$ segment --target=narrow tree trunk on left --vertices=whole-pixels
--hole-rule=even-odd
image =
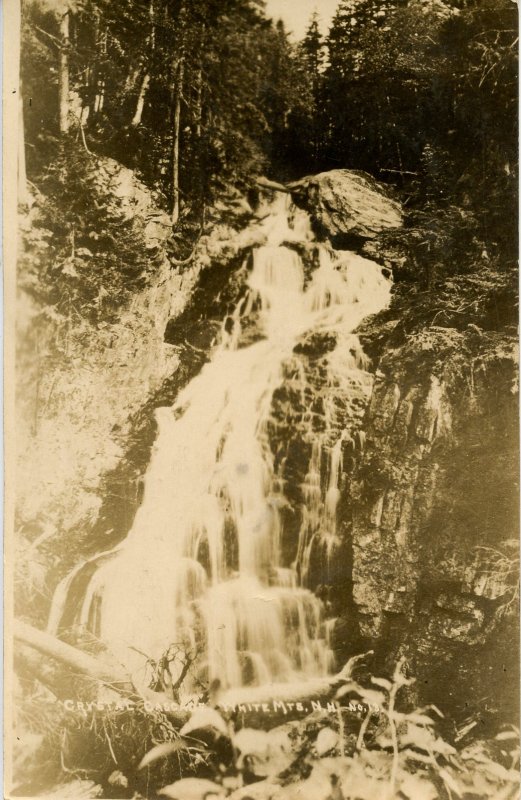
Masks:
[[[176,225],[179,219],[180,205],[179,172],[180,131],[181,111],[181,101],[183,88],[184,70],[184,60],[182,56],[178,62],[177,71],[177,75],[175,91],[175,99],[173,131],[172,170],[172,214],[171,219],[172,227]]]
[[[146,67],[141,81],[134,115],[131,122],[131,127],[138,127],[141,123],[146,97],[150,82],[150,72]],[[147,60],[153,64],[156,37],[155,30],[155,15],[154,0],[150,0],[149,10],[150,28],[150,33],[148,39],[148,47],[149,51],[148,56],[143,59],[146,66]]]
[[[94,102],[94,110],[95,114],[99,114],[103,108],[105,100],[105,85],[104,68],[102,68],[102,73],[96,75],[96,92]],[[98,47],[100,52],[102,63],[107,59],[108,36],[106,28],[102,31],[100,27],[99,31],[98,42]]]
[[[25,144],[25,133],[23,107],[22,85],[20,81],[19,100],[19,115],[18,138],[18,162],[17,166],[18,184],[18,203],[23,206],[27,205],[28,199],[26,171]]]
[[[60,46],[59,69],[59,127],[60,133],[64,134],[68,132],[69,126],[69,53],[70,41],[69,37],[70,27],[70,15],[68,11],[61,17],[60,26]]]
[[[150,83],[150,74],[145,74],[142,80],[138,97],[136,105],[136,109],[133,117],[131,123],[132,127],[136,127],[140,125],[144,108],[147,90]]]

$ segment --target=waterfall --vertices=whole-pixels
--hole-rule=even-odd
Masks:
[[[387,306],[391,287],[378,265],[349,252],[336,252],[314,245],[308,214],[295,208],[288,196],[280,195],[266,208],[264,220],[254,224],[264,243],[254,250],[246,299],[242,298],[234,313],[232,329],[223,323],[221,340],[201,372],[180,393],[173,407],[156,410],[158,432],[145,480],[144,497],[129,534],[119,547],[92,568],[76,619],[98,637],[131,670],[137,683],[146,681],[148,659],[159,660],[174,645],[183,652],[198,652],[197,672],[187,679],[188,690],[217,677],[226,688],[325,676],[333,665],[321,601],[304,585],[313,540],[322,536],[330,556],[337,539],[336,518],[344,434],[332,447],[315,440],[303,494],[305,499],[297,558],[293,566],[281,562],[282,520],[280,510],[286,500],[276,473],[268,435],[273,395],[284,379],[284,368],[300,338],[310,332],[335,334],[337,345],[328,355],[326,383],[350,397],[357,392],[366,397],[370,379],[359,343],[353,331],[364,317]],[[319,264],[307,280],[302,260],[292,242],[317,248]],[[255,313],[261,338],[248,346],[240,346],[242,326]],[[321,486],[320,463],[324,451],[329,463],[326,485]],[[335,414],[326,393],[325,415]],[[54,608],[51,615],[56,629],[60,613]],[[64,586],[57,593],[63,605]]]

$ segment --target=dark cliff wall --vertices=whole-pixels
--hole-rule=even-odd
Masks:
[[[500,686],[503,673],[514,669],[516,648],[507,644],[517,641],[518,572],[517,568],[518,426],[516,340],[499,334],[431,327],[410,338],[400,347],[383,349],[364,426],[366,434],[365,446],[344,502],[350,508],[352,547],[352,596],[347,600],[361,642],[374,648],[382,660],[392,661],[400,652],[409,656],[419,675],[428,674],[428,697],[450,693],[456,682],[465,684],[461,697],[462,711],[487,694],[497,694],[493,702],[501,704]]]

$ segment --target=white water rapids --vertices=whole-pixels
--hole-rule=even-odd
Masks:
[[[390,284],[378,265],[349,252],[335,252],[319,247],[319,262],[306,287],[301,256],[282,242],[313,242],[308,215],[292,206],[289,197],[279,194],[257,227],[266,243],[254,250],[247,295],[237,304],[232,332],[224,330],[210,360],[180,394],[173,407],[157,409],[158,434],[145,480],[144,498],[128,536],[110,557],[99,561],[82,600],[78,621],[104,642],[133,673],[138,684],[145,679],[145,656],[158,660],[174,642],[190,651],[200,648],[199,677],[205,681],[218,677],[224,688],[308,679],[327,675],[333,667],[321,602],[303,584],[313,536],[324,536],[329,548],[334,546],[342,447],[341,437],[329,453],[329,475],[323,488],[320,476],[320,443],[315,441],[303,493],[305,504],[296,564],[282,564],[280,507],[285,501],[274,468],[267,432],[274,392],[284,380],[283,368],[300,338],[311,331],[334,334],[338,345],[327,355],[327,381],[335,385],[367,385],[364,358],[353,330],[366,316],[385,308],[390,299]],[[239,347],[242,321],[258,312],[262,338],[249,346]],[[67,580],[57,594],[62,604],[67,594]],[[60,613],[53,609],[51,627],[58,627]]]

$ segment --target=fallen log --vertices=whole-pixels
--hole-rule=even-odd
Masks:
[[[177,706],[167,694],[146,689],[138,689],[133,685],[131,677],[118,667],[78,649],[24,622],[14,621],[14,638],[23,646],[18,649],[18,660],[22,667],[32,674],[59,696],[62,688],[67,693],[69,684],[64,680],[61,685],[52,671],[34,655],[35,651],[63,665],[76,674],[106,686],[129,700],[148,703],[154,708],[162,708],[171,720],[183,725],[190,716],[193,705]],[[243,705],[256,706],[279,703],[302,703],[330,699],[338,688],[350,680],[356,664],[370,654],[366,653],[351,658],[341,671],[332,676],[292,683],[270,684],[258,687],[246,687],[224,691],[214,698],[214,704],[223,708]]]
[[[41,653],[66,665],[72,670],[77,672],[86,677],[104,684],[108,684],[117,691],[127,692],[133,690],[132,683],[128,675],[100,659],[90,655],[45,632],[41,631],[26,623],[16,620],[13,627],[14,639],[37,650]]]
[[[256,178],[256,183],[259,187],[275,191],[283,192],[289,194],[290,190],[287,186],[263,177]]]
[[[22,643],[18,642],[13,655],[14,666],[17,673],[23,681],[28,679],[37,680],[50,691],[58,699],[67,699],[73,696],[73,690],[78,688],[78,679],[76,674],[64,677],[64,671],[53,659],[43,659],[41,653]]]
[[[370,651],[350,658],[340,672],[328,677],[303,680],[299,682],[270,684],[257,687],[244,687],[225,691],[219,698],[219,704],[231,706],[244,705],[256,705],[282,701],[291,703],[310,700],[324,700],[333,696],[336,690],[352,679],[353,671],[357,664],[374,651]]]
[[[92,656],[47,633],[41,631],[26,623],[16,620],[13,626],[14,638],[20,644],[15,652],[15,662],[21,667],[23,672],[30,674],[46,686],[60,699],[70,699],[70,680],[62,680],[46,663],[41,661],[41,654],[68,668],[67,678],[72,678],[76,675],[104,686],[126,699],[136,703],[142,702],[149,704],[151,708],[164,710],[170,719],[180,725],[184,724],[190,716],[190,711],[176,706],[171,697],[162,692],[157,692],[145,688],[140,690],[135,687],[130,676],[122,670],[100,658]]]

